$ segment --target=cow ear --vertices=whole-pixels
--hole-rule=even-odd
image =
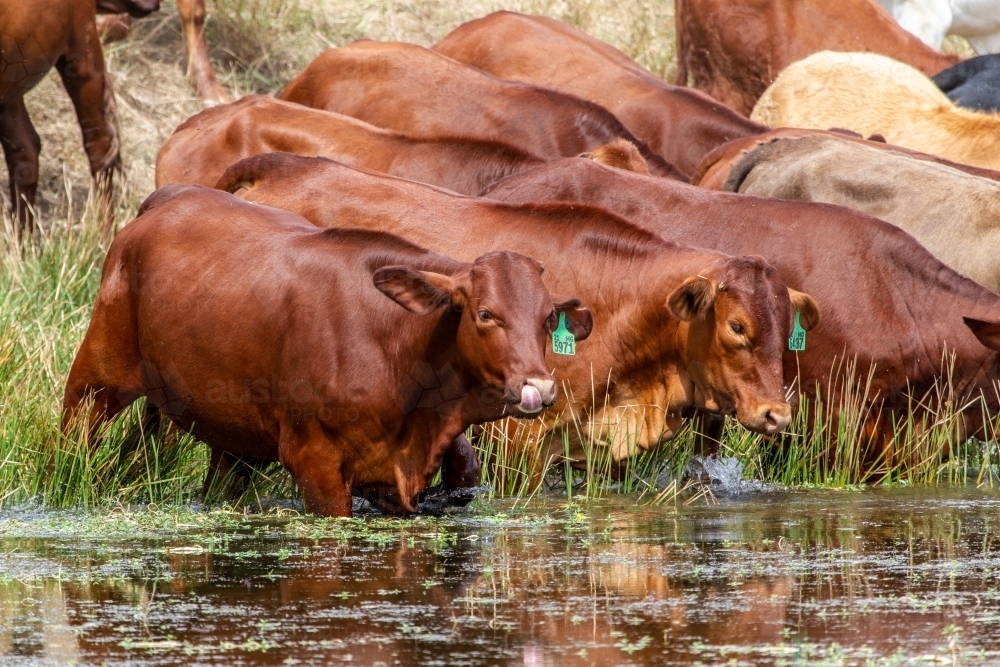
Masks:
[[[792,307],[793,312],[800,312],[800,324],[807,332],[813,329],[820,323],[820,312],[818,306],[810,295],[788,288],[788,292]]]
[[[988,348],[996,351],[1000,351],[1000,322],[991,322],[968,317],[963,317],[964,322],[980,342]]]
[[[670,296],[667,301],[667,305],[670,311],[682,321],[689,321],[700,315],[704,315],[713,305],[716,294],[716,287],[706,278],[699,275],[686,279]]]
[[[451,277],[441,274],[416,270],[408,267],[398,266],[389,266],[375,271],[373,275],[373,284],[385,295],[411,312],[417,314],[427,314],[441,307],[452,303],[455,286]]]
[[[565,313],[565,321],[567,330],[571,332],[577,341],[584,340],[589,337],[593,327],[593,317],[590,311],[577,299],[574,298],[555,303],[554,306],[556,313]],[[558,316],[556,322],[551,328],[553,331],[558,325]]]

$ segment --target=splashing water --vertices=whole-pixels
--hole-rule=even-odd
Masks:
[[[710,486],[716,495],[733,496],[748,493],[773,490],[773,487],[757,480],[747,480],[743,478],[744,468],[743,464],[734,457],[711,457],[694,456],[687,465],[684,472],[684,476]]]

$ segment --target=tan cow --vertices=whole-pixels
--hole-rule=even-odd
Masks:
[[[788,67],[762,95],[750,118],[776,127],[829,128],[845,128],[866,136],[879,133],[889,143],[940,156],[954,161],[991,169],[1000,169],[1000,116],[963,109],[951,102],[929,78],[911,67],[880,54],[828,52],[817,53]]]
[[[752,150],[734,165],[723,187],[727,191],[771,198],[830,203],[852,208],[897,225],[912,235],[945,264],[996,292],[1000,289],[1000,183],[964,173],[946,166],[912,158],[904,154],[878,150],[829,136],[815,135],[799,139],[775,141]]]
[[[822,135],[835,137],[842,141],[862,144],[874,150],[887,151],[904,154],[914,159],[941,164],[974,176],[1000,182],[1000,172],[953,161],[937,156],[892,144],[887,144],[878,137],[871,137],[867,140],[853,134],[849,135],[842,131],[831,131],[812,129],[788,128],[780,128],[763,134],[733,141],[723,145],[708,155],[692,177],[691,184],[710,189],[721,190],[734,164],[739,161],[743,155],[759,146],[776,140],[795,139],[812,135]]]

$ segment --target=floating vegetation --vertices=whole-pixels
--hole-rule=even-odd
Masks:
[[[278,508],[257,516],[229,509],[165,506],[107,512],[8,510],[0,514],[0,660],[5,664],[118,664],[258,661],[260,652],[275,660],[327,665],[332,655],[349,664],[691,664],[808,665],[996,664],[1000,651],[1000,544],[995,528],[1000,502],[992,491],[922,487],[847,493],[834,490],[772,491],[705,503],[635,506],[633,496],[574,502],[552,499],[485,501],[445,517],[325,519]]]

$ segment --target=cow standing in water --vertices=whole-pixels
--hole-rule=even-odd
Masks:
[[[941,379],[943,362],[954,365],[947,377],[956,389],[956,405],[984,397],[991,416],[1000,413],[996,384],[1000,376],[1000,296],[946,266],[909,235],[889,223],[840,206],[775,200],[703,190],[697,187],[602,167],[591,161],[571,158],[553,161],[501,181],[485,196],[509,203],[550,201],[603,206],[665,239],[723,252],[755,252],[774,265],[788,284],[813,294],[825,313],[822,325],[809,335],[808,349],[785,352],[785,385],[814,397],[818,387],[826,406],[841,406],[845,390],[842,373],[845,362],[855,363],[858,379],[872,372],[868,395],[872,408],[858,437],[874,437],[873,456],[885,452],[892,461],[892,438],[900,418]],[[971,408],[964,413],[967,434],[987,437],[982,413]]]
[[[122,231],[109,250],[92,319],[67,381],[64,402],[64,428],[84,419],[90,432],[143,395],[178,426],[191,430],[213,450],[208,482],[230,470],[278,460],[292,473],[310,512],[350,517],[352,492],[366,496],[387,511],[404,514],[414,512],[419,497],[469,426],[509,416],[533,418],[556,401],[557,389],[544,358],[550,333],[565,325],[580,342],[590,335],[591,315],[575,298],[555,304],[542,280],[542,265],[529,257],[508,251],[489,252],[466,264],[428,251],[393,235],[360,230],[321,230],[297,216],[195,185],[159,189],[141,206],[139,217]]]
[[[322,227],[360,227],[399,234],[434,250],[467,261],[483,253],[503,248],[530,254],[546,265],[546,284],[557,293],[573,294],[585,302],[594,313],[593,339],[574,354],[555,354],[550,360],[565,389],[550,414],[561,414],[562,424],[583,423],[581,430],[567,429],[574,447],[570,456],[584,456],[578,446],[583,437],[608,438],[615,461],[658,446],[676,436],[684,416],[692,407],[733,415],[747,428],[767,435],[779,432],[789,423],[791,411],[782,385],[781,356],[797,309],[807,331],[819,322],[819,310],[810,296],[787,288],[776,270],[759,257],[737,257],[669,243],[599,208],[560,203],[514,206],[454,194],[411,181],[356,170],[330,160],[270,152],[232,164],[217,186],[252,201],[293,211]],[[549,418],[532,428],[540,436],[556,426]],[[564,454],[560,438],[548,441]]]
[[[187,69],[189,79],[200,101],[206,106],[213,106],[227,101],[227,97],[217,79],[211,65],[204,35],[205,9],[204,0],[177,0],[178,12],[182,21],[187,49],[188,62]],[[129,15],[110,16],[101,22],[101,32],[109,39],[124,39],[130,26]],[[116,0],[98,0],[100,13],[111,13],[125,11],[114,7]],[[110,5],[109,9],[103,9],[102,5]]]
[[[38,181],[38,171],[41,143],[28,115],[23,96],[38,84],[52,67],[56,68],[72,101],[79,121],[92,175],[98,183],[104,224],[104,236],[109,235],[113,221],[110,196],[113,169],[120,167],[118,131],[113,90],[104,68],[103,54],[95,22],[97,5],[103,10],[125,11],[141,17],[158,6],[158,0],[101,0],[95,5],[94,0],[50,0],[44,3],[19,0],[0,0],[0,54],[0,138],[9,173],[11,206],[21,234],[30,234],[33,228],[33,209]]]

